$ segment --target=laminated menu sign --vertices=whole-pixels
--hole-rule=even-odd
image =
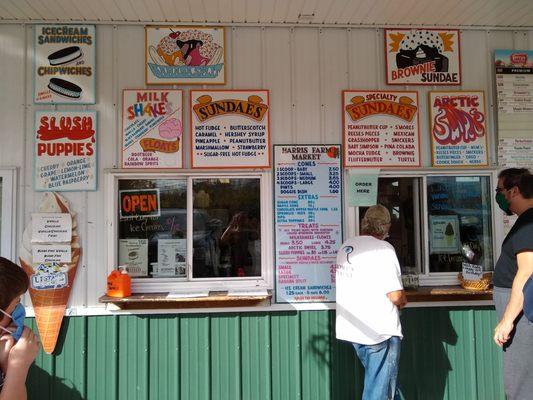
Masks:
[[[35,111],[35,142],[34,185],[36,191],[83,191],[96,190],[97,178],[97,170],[96,111]]]
[[[342,213],[340,145],[275,145],[274,149],[275,167],[275,211],[276,255],[276,301],[280,303],[319,302],[335,302],[335,274],[337,250],[342,243]]]
[[[343,91],[343,120],[344,132],[343,136],[344,162],[344,167],[383,167],[387,166],[402,167],[420,166],[419,129],[419,117],[418,96],[417,92],[395,91],[347,91]]]
[[[182,127],[182,90],[167,90],[125,89],[123,93],[122,136],[122,168],[182,168],[182,150],[183,146]]]
[[[495,70],[498,108],[498,164],[502,167],[524,167],[529,168],[533,166],[533,161],[531,154],[533,147],[533,134],[531,128],[533,121],[533,50],[495,50]]]
[[[435,91],[429,93],[430,125],[433,166],[488,166],[486,117],[484,91]]]
[[[445,29],[385,29],[385,36],[387,75],[387,84],[409,85],[461,85],[460,48],[460,31]]]
[[[34,63],[34,102],[41,104],[95,104],[95,25],[35,25],[35,33],[34,42],[35,46]]]
[[[119,265],[126,265],[128,273],[133,277],[148,276],[148,239],[119,239]]]
[[[270,168],[270,159],[269,152],[270,144],[269,121],[269,92],[265,90],[212,90],[208,91],[192,90],[190,95],[191,107],[191,159],[193,168]]]

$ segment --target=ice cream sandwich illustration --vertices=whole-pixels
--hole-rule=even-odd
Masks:
[[[65,48],[61,49],[49,55],[48,58],[50,65],[61,65],[69,63],[78,59],[82,56],[82,52],[79,46],[72,46]]]
[[[82,88],[77,85],[71,82],[62,79],[56,78],[51,78],[49,82],[48,87],[51,91],[55,93],[66,97],[71,98],[77,99],[81,97]]]

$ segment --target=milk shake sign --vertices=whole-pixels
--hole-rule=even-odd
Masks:
[[[385,29],[385,35],[387,74],[387,84],[436,85],[461,85],[460,53],[460,34],[458,30],[431,29]]]

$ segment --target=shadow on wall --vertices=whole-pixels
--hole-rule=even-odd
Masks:
[[[69,386],[70,382],[68,380],[51,376],[48,372],[42,369],[34,364],[30,369],[30,370],[27,382],[28,400],[50,400],[55,399],[82,400],[83,398],[80,392]]]

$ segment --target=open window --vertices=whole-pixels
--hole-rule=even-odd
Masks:
[[[421,285],[458,284],[457,275],[462,269],[462,263],[481,265],[485,271],[493,270],[495,255],[494,240],[493,202],[491,189],[496,181],[495,172],[486,170],[466,171],[459,170],[448,171],[422,170],[415,173],[406,171],[381,171],[378,181],[378,202],[389,209],[392,221],[391,230],[387,239],[395,248],[403,273],[418,274]],[[357,233],[366,208],[360,207],[353,213],[358,223],[354,230]]]
[[[112,173],[108,175],[109,201],[112,205],[113,214],[108,216],[110,223],[110,247],[109,268],[125,264],[132,278],[133,293],[145,293],[192,290],[226,290],[255,287],[272,288],[272,261],[271,236],[272,226],[269,172],[212,174],[193,172],[178,173],[137,174],[131,173]]]

